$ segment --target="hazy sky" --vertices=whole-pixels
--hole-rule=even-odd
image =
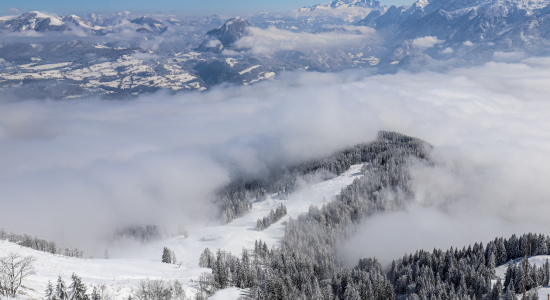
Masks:
[[[170,13],[174,12],[186,14],[225,14],[248,13],[267,11],[286,11],[306,6],[330,1],[326,0],[280,0],[276,1],[270,0],[235,0],[231,1],[217,0],[164,0],[158,1],[136,0],[98,0],[92,1],[74,0],[3,0],[0,3],[0,14],[5,15],[10,14],[10,8],[15,7],[23,12],[37,10],[62,14],[84,12],[104,12],[123,11],[128,10],[136,12],[140,11],[153,13],[155,12]],[[379,0],[385,4],[410,4],[414,2],[413,0]]]

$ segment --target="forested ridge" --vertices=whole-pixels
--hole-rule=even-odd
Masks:
[[[531,234],[506,239],[498,238],[484,246],[481,242],[460,250],[452,248],[444,251],[435,248],[432,252],[421,250],[394,261],[387,270],[374,258],[361,259],[355,268],[350,269],[345,267],[338,245],[352,235],[362,220],[374,214],[402,209],[413,196],[410,186],[409,166],[415,162],[432,164],[429,157],[430,146],[418,139],[391,132],[381,132],[376,141],[359,145],[346,150],[345,155],[336,155],[350,165],[362,162],[366,163],[362,169],[363,176],[341,191],[336,200],[320,207],[310,207],[309,212],[297,218],[289,220],[280,247],[268,249],[265,243],[258,241],[251,252],[244,249],[239,257],[219,249],[215,254],[206,249],[201,258],[201,266],[211,268],[213,273],[201,275],[195,299],[204,299],[217,290],[233,286],[248,289],[247,299],[312,299],[335,300],[361,299],[390,300],[398,298],[416,300],[485,300],[514,299],[523,287],[524,260],[514,261],[525,256],[527,240],[531,246],[530,255],[550,254],[550,237]],[[528,299],[537,299],[534,287],[548,285],[550,268],[547,262],[543,267],[528,266],[528,274],[526,286]],[[506,263],[510,264],[504,282],[498,280],[493,286],[490,279],[495,279],[495,266]]]
[[[426,143],[418,139],[393,132],[383,132],[378,133],[377,141],[363,143],[337,152],[327,158],[309,161],[289,168],[282,166],[271,171],[264,179],[237,180],[217,191],[215,201],[220,210],[222,223],[226,223],[247,213],[252,207],[251,202],[254,198],[258,201],[266,200],[267,194],[278,194],[283,198],[298,188],[301,181],[310,182],[314,180],[326,180],[339,175],[348,170],[351,165],[367,162],[371,162],[378,158],[377,162],[382,164],[393,155],[388,152],[384,155],[379,155],[400,144],[404,147],[416,144],[415,154],[424,159],[427,154],[425,147],[429,147]]]
[[[362,168],[364,175],[342,190],[336,200],[317,208],[312,206],[308,213],[288,222],[281,246],[270,250],[260,240],[251,256],[244,248],[240,258],[221,250],[217,251],[216,256],[207,249],[201,258],[201,262],[210,262],[204,266],[213,268],[212,274],[204,274],[201,279],[197,299],[202,299],[216,290],[232,286],[251,289],[250,299],[355,299],[393,299],[395,295],[394,290],[381,265],[374,259],[364,259],[353,269],[344,268],[343,259],[338,251],[338,243],[348,238],[364,218],[379,212],[395,210],[403,207],[412,194],[408,183],[410,178],[408,168],[416,159],[429,163],[430,146],[419,139],[392,132],[380,132],[376,141],[357,145],[314,165],[327,167],[340,173],[346,170],[353,164],[365,162],[367,167]]]

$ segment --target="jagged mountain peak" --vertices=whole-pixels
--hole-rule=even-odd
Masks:
[[[247,27],[252,26],[252,24],[247,20],[238,16],[237,17],[230,19],[227,21],[220,27],[217,29],[224,31],[230,31],[234,29],[240,30]]]
[[[227,21],[221,26],[215,29],[211,30],[207,32],[207,36],[213,38],[218,39],[222,44],[225,47],[233,43],[247,34],[247,28],[253,25],[247,20],[238,16]]]

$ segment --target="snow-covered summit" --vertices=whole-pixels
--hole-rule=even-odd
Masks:
[[[334,1],[326,3],[319,4],[301,8],[296,11],[302,12],[313,11],[317,10],[338,9],[354,7],[372,8],[377,9],[381,8],[380,2],[375,0],[334,0]]]
[[[18,16],[14,16],[4,17],[0,18],[0,31],[16,31],[33,30],[41,32],[48,31],[60,31],[67,30],[68,26],[63,22],[61,18],[53,15],[49,15],[41,12],[35,11],[24,13]]]

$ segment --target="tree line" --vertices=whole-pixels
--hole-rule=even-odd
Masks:
[[[69,287],[60,275],[55,286],[49,281],[45,293],[45,300],[116,300],[116,296],[109,290],[105,284],[91,285],[92,291],[88,294],[88,287],[82,282],[82,278],[73,273],[71,277],[71,283]],[[132,293],[127,300],[137,299],[138,300],[190,300],[183,285],[180,281],[154,280],[147,279],[139,281],[137,285],[132,291]]]
[[[124,239],[131,238],[137,241],[142,243],[146,243],[154,241],[159,240],[163,237],[159,228],[157,225],[148,225],[144,226],[129,226],[122,229],[117,230],[114,237],[114,240]]]
[[[432,252],[421,250],[413,254],[407,254],[398,260],[393,261],[388,276],[393,285],[397,295],[407,295],[412,299],[430,299],[434,297],[441,299],[472,299],[479,300],[484,299],[488,296],[503,299],[503,294],[510,297],[522,292],[524,283],[525,267],[525,258],[527,241],[534,246],[530,255],[549,255],[548,247],[550,240],[547,236],[528,233],[518,238],[515,234],[508,239],[500,237],[489,242],[486,247],[481,243],[476,243],[460,250],[451,248],[445,251],[435,248]],[[543,266],[539,267],[529,264],[527,273],[526,290],[528,291],[541,286],[547,286],[550,278],[550,267],[547,261]],[[504,282],[492,285],[491,280],[495,278],[495,267],[504,264],[508,261],[508,268]],[[519,262],[513,261],[519,258]]]
[[[26,234],[7,233],[3,228],[0,228],[0,240],[4,240],[18,245],[36,250],[53,254],[57,254],[72,257],[82,258],[84,252],[75,247],[76,248],[67,248],[63,249],[57,246],[56,242],[51,240],[50,241]]]

